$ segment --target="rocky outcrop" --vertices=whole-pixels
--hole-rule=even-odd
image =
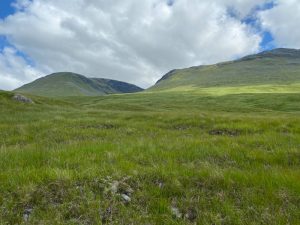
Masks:
[[[27,97],[20,94],[15,94],[13,97],[13,99],[19,102],[27,103],[32,104],[34,103],[31,99]]]

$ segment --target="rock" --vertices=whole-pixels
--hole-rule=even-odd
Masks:
[[[161,189],[164,187],[164,182],[161,180],[155,180],[154,183],[156,185]]]
[[[129,196],[133,194],[134,192],[134,191],[131,187],[127,187],[124,191],[123,195],[124,194],[125,194]]]
[[[185,218],[192,222],[196,220],[197,216],[197,211],[195,209],[191,208],[189,208],[186,213],[185,216]]]
[[[159,182],[158,185],[160,189],[162,189],[164,185],[164,183],[163,182]]]
[[[119,182],[118,181],[114,181],[111,185],[111,188],[110,189],[113,194],[116,194],[118,192],[119,186]]]
[[[13,97],[13,99],[20,102],[33,104],[34,103],[31,99],[19,94],[15,94]]]
[[[174,216],[179,219],[182,218],[182,214],[179,209],[175,207],[171,207],[171,211],[173,215]]]
[[[23,217],[24,221],[27,222],[29,221],[29,218],[32,212],[32,209],[30,208],[28,208],[24,210]]]
[[[128,195],[124,194],[121,195],[121,196],[125,203],[129,203],[131,200],[131,199]]]
[[[113,196],[118,197],[118,199],[123,201],[123,202],[127,204],[130,202],[131,202],[131,197],[134,192],[134,191],[126,182],[126,178],[125,178],[120,181],[115,180],[109,181],[109,186],[103,191],[109,196]]]
[[[124,194],[128,196],[131,196],[134,192],[134,190],[127,184],[123,181],[113,181],[111,184],[110,189],[111,193],[115,195],[118,194]]]

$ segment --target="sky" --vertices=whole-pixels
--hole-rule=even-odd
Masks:
[[[300,0],[142,0],[4,0],[0,0],[0,90],[12,90],[24,84],[51,73],[67,71],[82,74],[88,77],[99,77],[119,80],[135,84],[144,88],[151,86],[164,74],[173,69],[216,63],[236,59],[243,56],[277,48],[300,48]]]

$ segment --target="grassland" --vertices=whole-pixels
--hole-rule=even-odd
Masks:
[[[278,89],[266,93],[254,91],[248,92],[224,89],[199,93],[194,91],[145,93],[94,97],[82,97],[51,100],[46,98],[31,96],[36,104],[27,104],[16,102],[11,99],[12,93],[0,92],[0,224],[165,224],[300,224],[300,94],[296,91],[282,91]],[[126,194],[131,198],[131,202],[124,202],[121,194]],[[112,188],[118,182],[117,189]]]

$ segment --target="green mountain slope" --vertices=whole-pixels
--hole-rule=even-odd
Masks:
[[[35,95],[52,97],[65,96],[94,96],[110,94],[121,93],[131,93],[140,91],[144,90],[134,85],[123,82],[108,79],[88,78],[79,74],[64,72],[60,73],[54,73],[36,80],[33,82],[25,85],[15,90],[17,92],[34,94]]]
[[[271,88],[280,89],[280,91],[289,91],[290,88],[292,92],[300,91],[300,50],[288,49],[277,49],[264,52],[254,55],[248,56],[238,60],[212,65],[194,67],[176,70],[171,71],[164,76],[149,90],[151,91],[190,90],[203,89],[208,88],[213,91],[222,88],[225,90],[229,89],[233,87],[240,89],[257,91],[259,88],[262,92]]]

